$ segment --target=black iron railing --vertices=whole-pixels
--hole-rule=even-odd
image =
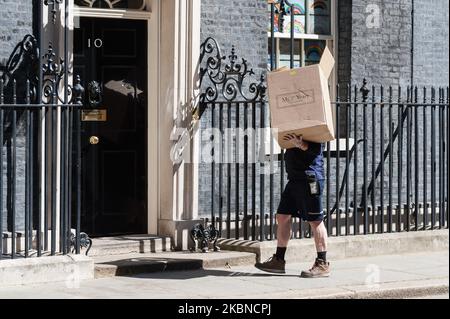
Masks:
[[[77,182],[71,165],[77,161],[73,148],[79,141],[73,139],[76,135],[76,120],[81,100],[76,97],[71,104],[58,104],[56,94],[52,95],[49,104],[32,104],[31,87],[29,80],[22,86],[13,81],[11,85],[12,92],[11,101],[6,104],[5,81],[0,78],[0,138],[1,143],[0,154],[0,231],[2,235],[0,242],[0,259],[4,258],[29,257],[61,253],[66,254],[71,252],[71,230],[79,228],[76,220],[72,218],[72,209],[77,206],[72,204],[72,193],[75,194],[72,184]],[[26,95],[22,104],[17,102],[24,97],[18,97],[17,92],[19,87],[25,88]],[[76,86],[73,92],[80,92]]]
[[[37,35],[26,35],[13,51],[6,65],[0,67],[0,171],[0,259],[73,253],[80,253],[82,237],[80,226],[81,207],[80,182],[81,175],[80,112],[84,92],[80,78],[70,73],[67,64],[69,60],[69,1],[40,1],[36,3]],[[58,24],[56,17],[59,12],[64,22]],[[43,22],[46,15],[50,17],[45,28]]]
[[[324,205],[326,212],[326,222],[330,235],[336,236],[391,232],[414,231],[448,228],[449,175],[448,171],[449,111],[448,88],[391,88],[370,86],[366,80],[358,86],[336,86],[337,98],[332,104],[334,110],[337,141],[324,145],[325,153],[326,186],[324,192]],[[275,239],[276,232],[275,214],[279,199],[286,183],[282,150],[277,151],[276,142],[271,138],[269,111],[266,100],[264,78],[255,82],[250,81],[254,72],[249,69],[245,59],[239,60],[234,49],[229,57],[223,56],[216,41],[210,38],[202,46],[202,86],[203,93],[200,105],[201,151],[199,171],[201,181],[199,191],[201,212],[206,219],[214,224],[224,238],[263,240]],[[295,238],[310,236],[309,225],[297,220],[293,225]]]
[[[342,93],[343,97],[338,97],[334,104],[336,108],[336,133],[339,138],[334,145],[335,152],[327,152],[327,190],[326,195],[327,223],[330,233],[337,235],[360,234],[425,230],[448,227],[448,200],[449,196],[448,165],[448,142],[449,138],[448,117],[448,88],[439,88],[421,89],[409,87],[404,91],[400,88],[368,87],[366,80],[361,88],[348,86],[343,90],[338,86],[336,91]]]

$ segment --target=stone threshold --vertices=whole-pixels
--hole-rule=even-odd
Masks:
[[[175,252],[142,254],[133,254],[102,257],[95,257],[95,279],[119,276],[131,276],[146,273],[164,272],[173,271],[184,271],[214,268],[224,268],[247,265],[253,265],[256,261],[256,257],[254,253],[238,252],[229,252],[224,251],[220,252],[199,253],[187,252]]]

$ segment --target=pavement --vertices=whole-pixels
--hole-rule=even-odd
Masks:
[[[332,262],[332,277],[324,279],[303,279],[299,277],[300,271],[310,267],[312,263],[287,264],[287,275],[276,275],[266,274],[250,266],[233,266],[185,271],[163,272],[79,281],[72,276],[66,282],[32,286],[0,287],[0,299],[28,298],[49,299],[205,299],[213,298],[224,299],[290,299],[331,298],[335,299],[364,298],[387,298],[391,299],[412,298],[425,298],[448,299],[449,285],[449,250],[440,252],[355,258]]]
[[[425,299],[440,300],[444,300],[449,299],[449,294],[445,294],[441,295],[436,295],[426,296],[411,298],[414,299]]]

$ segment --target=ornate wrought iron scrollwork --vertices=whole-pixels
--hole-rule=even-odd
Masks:
[[[232,48],[231,53],[228,57],[228,63],[226,63],[227,57],[222,55],[220,48],[216,40],[210,37],[202,44],[200,62],[202,63],[207,56],[206,66],[202,66],[200,70],[200,82],[202,87],[206,86],[201,97],[201,102],[215,102],[221,99],[228,101],[234,101],[251,102],[264,99],[266,94],[265,77],[261,75],[259,82],[252,82],[252,76],[256,74],[248,65],[248,61],[244,59],[239,60],[234,45]]]
[[[208,253],[210,244],[212,244],[215,252],[221,251],[217,245],[217,241],[220,235],[218,230],[216,230],[212,224],[205,228],[202,224],[196,224],[190,232],[191,238],[194,243],[194,247],[191,251],[197,251],[198,248],[204,253]]]
[[[363,85],[360,90],[360,91],[362,95],[362,100],[363,102],[367,102],[370,93],[370,89],[367,87],[368,83],[367,79],[365,77],[363,80]]]
[[[42,66],[43,76],[43,85],[42,89],[43,93],[42,100],[43,98],[43,103],[48,104],[59,103],[57,102],[65,103],[64,98],[60,96],[60,90],[64,77],[66,74],[66,64],[63,59],[59,58],[58,60],[54,51],[52,43],[50,41],[47,52],[43,57],[45,60]],[[72,92],[72,87],[69,85],[67,88],[67,92],[69,100],[71,100]]]
[[[86,251],[85,255],[87,256],[89,252],[92,247],[93,243],[92,239],[86,233],[82,232],[80,234],[79,244],[80,242],[80,248],[82,248],[86,249]],[[72,231],[70,237],[71,252],[74,253],[76,252],[77,239],[76,235],[74,231]]]
[[[62,59],[58,59],[50,41],[47,52],[41,57],[37,40],[33,35],[26,35],[21,42],[18,43],[9,58],[5,66],[0,67],[1,74],[0,77],[3,81],[6,96],[13,96],[8,90],[12,90],[12,82],[14,79],[18,83],[25,83],[29,81],[30,92],[17,92],[17,97],[23,97],[29,95],[32,103],[37,100],[37,89],[39,81],[39,58],[44,59],[42,66],[43,81],[42,86],[42,99],[44,104],[65,103],[64,99],[61,95],[63,81],[66,74],[66,64]],[[69,101],[72,99],[72,86],[66,87]],[[20,85],[17,90],[25,90],[26,85]]]

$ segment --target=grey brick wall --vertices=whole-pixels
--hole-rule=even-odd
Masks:
[[[201,37],[202,41],[211,36],[215,38],[221,46],[224,52],[231,52],[231,45],[235,45],[239,56],[245,57],[258,75],[265,71],[267,67],[267,57],[268,53],[267,44],[267,28],[268,22],[267,5],[266,1],[258,0],[243,1],[235,0],[201,0]]]
[[[256,74],[252,82],[258,81],[261,74],[266,72],[268,59],[267,32],[268,20],[267,5],[265,1],[258,0],[244,1],[202,0],[201,38],[203,43],[209,36],[215,38],[221,47],[222,54],[229,56],[233,45],[236,49],[236,53],[239,57],[239,64],[244,57]],[[209,216],[211,209],[211,164],[201,164],[199,168],[200,181],[199,198],[199,213],[204,216]],[[210,112],[206,112],[202,120],[202,128],[210,127],[211,120]],[[235,191],[233,190],[230,203],[234,215],[235,209]],[[240,189],[243,190],[243,167],[240,168]],[[228,205],[226,195],[221,201],[225,212]],[[235,166],[233,163],[232,178],[232,186],[236,183],[234,177]],[[218,189],[218,180],[219,172],[216,164],[216,189]],[[242,191],[239,199],[242,211],[244,199]],[[227,181],[227,172],[226,165],[224,165],[224,181]],[[233,109],[232,116],[233,127],[236,121],[236,116]],[[217,195],[215,199],[217,208],[221,199]],[[226,119],[226,110],[223,115]],[[259,184],[256,189],[259,193]],[[241,120],[243,120],[241,107]],[[251,204],[249,199],[249,208]],[[216,117],[218,112],[216,109]],[[257,118],[259,119],[259,112]],[[257,180],[259,181],[259,174]]]
[[[448,86],[449,82],[449,44],[448,40],[449,32],[449,2],[444,0],[414,0],[414,14],[413,13],[413,1],[409,0],[390,1],[376,0],[368,2],[362,0],[340,1],[339,38],[340,53],[339,78],[340,82],[347,82],[347,63],[351,64],[351,79],[353,83],[361,83],[363,78],[369,79],[372,84],[380,84],[387,85]],[[380,10],[380,28],[369,28],[366,22],[371,12],[367,12],[368,5],[376,5]],[[350,2],[351,4],[352,19],[351,28],[348,24],[348,15]],[[350,45],[348,34],[350,27],[351,31]],[[411,51],[414,46],[414,53],[411,57]],[[350,61],[347,54],[351,56]]]
[[[449,2],[445,0],[415,0],[414,29],[414,84],[420,86],[449,86]]]
[[[27,0],[0,0],[0,66],[4,66],[15,47],[23,38],[27,34],[33,34],[33,1]],[[23,227],[25,184],[25,135],[23,125],[23,121],[19,116],[17,143],[17,164],[16,171],[17,177],[16,212],[16,227],[20,231]],[[10,159],[11,149],[7,146],[9,142],[5,139],[2,143],[3,151],[2,167],[3,177],[3,207],[0,207],[3,212],[3,220],[4,230],[11,226],[10,219],[11,215],[10,204],[11,187],[7,184],[9,179],[7,172],[11,170],[11,157]],[[9,122],[4,124],[8,126]],[[2,74],[0,68],[0,75]]]
[[[32,26],[33,22],[32,18],[33,8],[33,2],[30,0],[0,0],[0,64],[4,64],[18,42],[27,34],[32,32]]]
[[[369,2],[362,0],[352,0],[352,32],[351,55],[351,77],[353,83],[362,83],[363,78],[370,79],[372,84],[394,85],[393,86],[410,84],[411,74],[411,16],[412,8],[410,0],[387,1],[381,0],[374,0]],[[368,5],[374,5],[378,6],[380,15],[380,23],[379,27],[369,28],[366,22],[371,12],[367,13]]]

